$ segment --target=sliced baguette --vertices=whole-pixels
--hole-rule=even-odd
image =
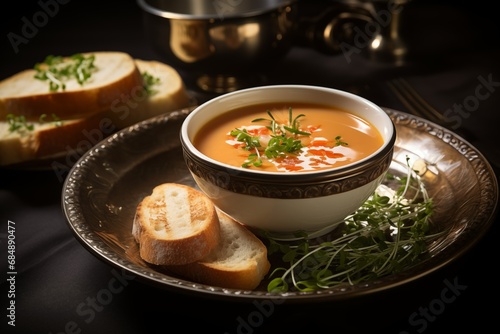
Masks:
[[[65,91],[50,92],[48,83],[34,78],[36,71],[32,69],[25,70],[1,81],[0,86],[0,120],[4,120],[8,114],[23,115],[28,121],[38,121],[42,114],[50,115],[54,114],[61,119],[72,119],[86,117],[95,113],[110,109],[113,102],[122,94],[128,94],[135,89],[142,86],[142,77],[132,57],[124,52],[94,52],[82,54],[86,56],[91,54],[95,55],[94,64],[97,70],[92,75],[88,81],[81,85],[75,80],[67,80]]]
[[[178,266],[169,266],[167,269],[186,278],[200,283],[222,287],[247,290],[252,290],[256,288],[265,277],[270,269],[270,263],[267,257],[267,248],[251,231],[222,212],[218,211],[218,214],[221,227],[221,241],[215,249],[208,255],[199,261],[189,264]]]
[[[150,195],[146,197],[138,204],[133,224],[132,234],[139,246],[139,252],[142,259],[147,262],[156,265],[176,265],[185,264],[197,261],[208,255],[218,244],[220,240],[220,226],[215,207],[208,197],[194,188],[174,183],[165,183],[155,187]]]
[[[189,106],[191,102],[186,88],[182,79],[177,71],[167,64],[156,61],[149,61],[138,59],[134,60],[141,74],[147,73],[160,81],[151,86],[152,93],[146,98],[142,98],[140,94],[131,95],[130,103],[115,103],[112,107],[113,121],[119,128],[123,128],[155,116],[175,110]]]
[[[38,123],[40,122],[30,123],[34,128],[30,131],[16,132],[10,132],[8,122],[0,122],[0,166],[13,165],[48,157],[68,154],[79,156],[89,149],[105,136],[110,134],[104,124],[110,124],[102,121],[98,114],[87,118],[57,122]]]
[[[159,83],[152,86],[154,93],[143,98],[135,103],[126,103],[131,100],[130,93],[118,96],[112,104],[115,108],[77,119],[63,119],[56,123],[41,123],[37,120],[27,122],[34,127],[33,131],[15,132],[9,131],[9,125],[5,118],[0,117],[0,166],[14,165],[63,154],[79,155],[105,137],[116,131],[151,117],[190,106],[191,102],[183,81],[175,69],[163,63],[152,61],[135,60],[140,74],[147,72],[155,77],[161,79]],[[124,96],[130,96],[123,102]]]

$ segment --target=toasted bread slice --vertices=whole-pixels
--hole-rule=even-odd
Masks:
[[[218,244],[220,240],[220,226],[215,207],[208,197],[194,188],[174,183],[165,183],[155,187],[150,195],[145,197],[138,205],[131,233],[139,244],[141,258],[146,262],[157,265],[176,265],[185,264],[197,261],[208,255]]]
[[[124,128],[131,125],[152,117],[156,116],[189,106],[191,102],[184,83],[178,72],[173,68],[167,64],[156,61],[147,61],[136,58],[135,62],[142,76],[149,75],[159,81],[150,86],[151,92],[146,97],[144,93],[132,92],[129,101],[115,102],[112,108],[113,117],[111,117],[115,125],[120,128]]]
[[[220,211],[218,213],[221,229],[221,241],[215,249],[208,255],[199,261],[190,264],[178,266],[170,266],[168,269],[179,275],[197,282],[221,287],[248,290],[252,290],[256,288],[265,277],[270,269],[270,263],[267,256],[267,249],[260,239],[245,227]]]
[[[46,116],[48,122],[42,123],[38,120],[26,122],[34,128],[30,131],[11,131],[6,118],[0,117],[0,166],[14,165],[44,158],[67,154],[80,156],[84,153],[83,149],[88,149],[104,138],[116,131],[151,117],[183,108],[189,106],[191,102],[183,81],[175,69],[161,62],[136,60],[137,67],[141,75],[146,72],[160,80],[150,88],[154,91],[148,95],[141,95],[137,92],[143,90],[143,86],[138,87],[131,93],[118,96],[112,104],[115,108],[76,119],[62,119],[58,122],[52,122],[52,116]],[[134,92],[140,96],[140,100],[132,101]],[[22,117],[22,113],[13,115]],[[82,104],[87,102],[82,100]]]
[[[9,130],[10,124],[7,122],[0,122],[0,166],[12,165],[49,157],[64,155],[65,153],[79,156],[89,149],[105,136],[109,135],[110,128],[105,127],[101,128],[103,125],[99,116],[95,115],[88,118],[53,122],[55,121],[51,121],[44,123],[37,122],[29,123],[33,128],[32,130],[16,131]]]
[[[109,110],[114,102],[123,94],[127,95],[143,85],[142,77],[133,58],[128,54],[121,52],[95,52],[91,53],[83,53],[83,56],[94,55],[96,71],[92,73],[90,79],[81,85],[74,79],[66,81],[66,90],[50,91],[48,82],[35,79],[36,70],[32,69],[25,70],[5,79],[0,82],[0,120],[5,120],[8,114],[22,115],[29,121],[38,121],[42,114],[55,115],[60,119],[68,119],[83,118],[98,112]]]

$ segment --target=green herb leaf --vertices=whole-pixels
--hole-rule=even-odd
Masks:
[[[8,129],[9,132],[16,132],[22,135],[26,134],[26,133],[34,130],[34,126],[32,123],[28,123],[24,115],[17,116],[12,114],[8,114],[6,117],[7,122],[9,126]]]
[[[343,141],[341,136],[336,136],[335,139],[335,146],[348,146],[348,143]]]
[[[270,124],[265,126],[271,131],[272,135],[261,155],[259,154],[259,150],[262,146],[258,136],[251,136],[246,129],[235,129],[231,131],[231,135],[238,141],[245,143],[244,149],[249,150],[253,150],[256,152],[250,154],[247,159],[242,165],[242,167],[248,167],[252,166],[259,167],[263,164],[261,156],[264,156],[269,159],[278,158],[290,153],[298,152],[303,147],[301,140],[296,137],[300,135],[304,136],[308,136],[312,133],[300,130],[300,125],[299,118],[306,116],[301,114],[293,118],[292,108],[289,108],[289,113],[288,124],[279,124],[272,113],[268,110],[269,118],[256,118],[251,122],[260,122],[264,121]]]
[[[406,270],[417,264],[427,252],[427,244],[441,233],[429,234],[432,214],[432,200],[428,195],[424,185],[417,174],[411,169],[407,160],[407,175],[399,178],[391,174],[387,174],[387,181],[400,183],[400,187],[391,191],[394,196],[382,195],[376,192],[358,209],[351,215],[345,219],[342,233],[335,240],[318,243],[315,239],[304,238],[298,241],[289,242],[274,239],[268,235],[263,235],[269,240],[270,254],[281,254],[282,261],[289,266],[275,268],[270,275],[271,281],[268,286],[268,292],[285,292],[291,290],[307,292],[328,288],[343,284],[351,285],[369,281]],[[386,186],[381,185],[378,190]]]
[[[147,94],[149,95],[153,95],[157,93],[158,91],[154,89],[153,90],[153,86],[160,84],[161,82],[160,78],[152,75],[146,71],[142,73],[144,88]]]
[[[58,127],[61,126],[62,126],[63,123],[59,117],[53,113],[51,115],[52,120],[47,120],[47,114],[44,114],[40,115],[39,119],[39,123],[42,124],[51,123]]]
[[[65,57],[48,55],[42,63],[37,63],[34,67],[36,71],[35,78],[40,80],[49,82],[49,90],[51,91],[66,90],[66,81],[74,79],[81,85],[82,85],[91,78],[92,73],[96,71],[96,68],[94,64],[95,56],[91,55],[85,56],[81,54],[76,54],[69,57]]]

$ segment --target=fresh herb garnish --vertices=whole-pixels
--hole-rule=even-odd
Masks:
[[[332,241],[309,240],[305,234],[298,242],[285,242],[269,237],[269,254],[281,253],[283,262],[290,264],[288,268],[282,267],[274,269],[270,276],[275,278],[268,283],[268,292],[305,291],[313,291],[343,284],[351,285],[369,281],[388,275],[406,270],[421,261],[422,255],[426,253],[428,241],[440,234],[429,234],[432,209],[432,201],[418,175],[409,166],[407,157],[408,175],[398,178],[388,173],[388,180],[400,185],[395,191],[389,188],[389,195],[380,193],[383,185],[357,210],[345,220],[342,234]]]
[[[252,165],[258,167],[262,166],[262,154],[269,159],[281,157],[287,154],[292,154],[299,151],[303,147],[299,136],[310,136],[310,132],[300,130],[300,125],[299,118],[306,116],[301,114],[293,118],[292,108],[289,108],[288,119],[288,124],[282,124],[278,122],[270,111],[266,111],[270,118],[258,118],[251,121],[258,122],[264,121],[270,124],[265,126],[271,131],[271,138],[265,147],[262,153],[258,150],[263,146],[260,142],[259,136],[253,136],[245,129],[233,129],[230,133],[238,141],[244,143],[243,149],[254,152],[249,154],[246,161],[242,165],[242,167],[249,167]]]
[[[88,80],[96,69],[94,64],[95,56],[91,55],[85,56],[81,54],[76,54],[68,57],[48,55],[42,63],[37,63],[34,68],[37,72],[34,77],[40,80],[49,82],[49,90],[52,91],[65,90],[67,80],[76,79],[79,84],[82,85]]]
[[[24,115],[17,116],[12,114],[8,114],[6,117],[7,122],[9,126],[8,129],[9,132],[17,132],[22,135],[26,133],[28,131],[33,131],[34,129],[34,125],[30,123],[28,123]]]
[[[282,124],[276,121],[276,120],[272,113],[268,109],[267,113],[270,117],[269,119],[263,118],[258,118],[253,120],[252,122],[256,122],[265,121],[270,123],[270,125],[266,126],[272,132],[273,136],[286,138],[290,135],[286,133],[288,132],[293,135],[304,135],[308,136],[312,133],[308,132],[299,130],[300,125],[299,118],[304,117],[304,114],[300,114],[293,119],[293,115],[292,108],[289,108],[288,119],[288,125]]]
[[[146,71],[142,73],[144,88],[147,94],[149,95],[153,95],[158,92],[152,88],[154,85],[158,85],[161,81],[159,77],[156,77],[150,74]]]
[[[52,113],[51,116],[52,120],[47,120],[47,114],[44,114],[40,115],[39,119],[39,123],[42,124],[48,123],[52,123],[56,126],[58,127],[62,125],[63,122],[62,121],[58,116]]]
[[[233,129],[230,133],[236,140],[245,144],[242,148],[248,151],[252,151],[255,153],[250,153],[246,161],[242,165],[242,167],[248,167],[252,165],[259,168],[262,164],[262,160],[258,148],[262,147],[261,146],[258,136],[253,136],[245,129]]]
[[[335,139],[335,146],[348,146],[348,143],[343,141],[341,136],[336,136]]]
[[[9,132],[16,132],[20,134],[20,135],[24,135],[28,132],[33,131],[35,126],[34,123],[29,123],[24,115],[19,115],[17,116],[13,114],[9,114],[5,117],[9,126],[8,129]],[[56,126],[62,126],[62,121],[55,114],[51,114],[52,120],[47,120],[47,114],[42,114],[39,118],[39,123],[42,124],[52,123]]]

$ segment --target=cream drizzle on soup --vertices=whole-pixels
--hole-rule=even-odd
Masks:
[[[301,172],[314,171],[340,167],[350,164],[366,157],[382,146],[383,138],[376,128],[365,120],[349,112],[328,106],[297,103],[290,105],[283,102],[242,107],[215,118],[202,127],[196,135],[193,141],[194,146],[202,153],[215,160],[234,166],[272,172]],[[273,118],[278,125],[290,127],[295,126],[302,134],[296,134],[288,133],[289,140],[300,141],[300,149],[289,153],[281,152],[278,156],[269,158],[264,152],[270,141],[277,134],[271,129],[271,122]],[[235,136],[235,130],[243,131],[258,142],[258,147],[249,147]]]

